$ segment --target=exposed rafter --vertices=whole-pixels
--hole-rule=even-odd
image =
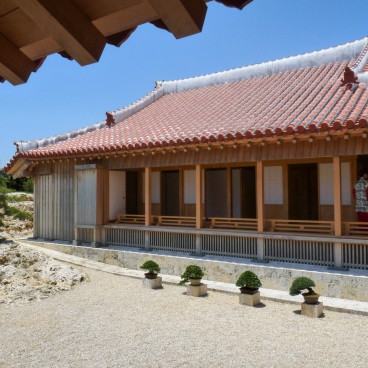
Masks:
[[[50,35],[65,51],[69,55],[81,65],[86,65],[98,61],[106,43],[106,39],[97,29],[80,9],[70,0],[13,0],[26,15],[33,20],[44,33]]]
[[[11,84],[16,85],[23,83],[25,83],[28,79],[35,66],[35,63],[18,50],[18,48],[2,35],[0,33],[0,76],[3,78],[8,80]]]
[[[253,1],[254,0],[215,0],[218,2],[222,3],[227,6],[236,8],[240,10],[241,10],[247,5]]]
[[[128,39],[138,26],[147,23],[151,23],[160,28],[171,32],[176,38],[180,38],[201,32],[207,12],[207,3],[212,0],[36,0],[0,0],[0,83],[6,80],[15,85],[25,83],[28,79],[32,71],[37,71],[47,56],[56,53],[71,60],[75,60],[83,66],[98,61],[107,42],[118,47]],[[215,0],[225,5],[241,9],[252,0]]]
[[[176,38],[180,38],[197,33],[201,32],[204,22],[207,10],[207,6],[204,0],[148,0],[158,14],[160,18],[167,28]]]

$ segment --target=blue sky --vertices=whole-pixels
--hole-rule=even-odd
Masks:
[[[105,118],[105,113],[124,106],[138,99],[153,89],[155,81],[177,79],[219,71],[320,49],[359,39],[368,35],[366,16],[368,12],[368,0],[255,0],[241,11],[213,2],[208,3],[208,11],[204,28],[200,34],[177,40],[169,33],[150,25],[143,25],[119,48],[107,45],[99,63],[83,67],[58,55],[49,56],[37,73],[32,74],[27,84],[14,87],[8,83],[0,84],[0,167],[6,164],[15,151],[13,141],[37,139],[65,132],[98,122]]]

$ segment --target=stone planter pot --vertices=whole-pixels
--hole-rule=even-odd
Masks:
[[[199,286],[201,283],[201,279],[190,279],[190,285],[195,286]]]
[[[313,304],[311,305],[318,304],[318,300],[320,296],[320,294],[309,295],[308,293],[304,293],[302,294],[304,298],[304,299],[307,304]]]
[[[142,279],[142,283],[145,288],[152,289],[162,289],[162,278],[156,275],[156,278],[153,279],[145,278]]]
[[[149,272],[144,274],[147,279],[152,279],[150,280],[156,279],[158,275],[155,273],[151,273]]]
[[[255,293],[253,289],[253,291],[251,294],[247,293],[240,293],[239,298],[239,304],[250,306],[255,306],[259,304],[260,304],[260,292],[257,290]]]
[[[246,294],[253,295],[257,293],[259,289],[257,288],[253,288],[241,287],[240,290],[241,294]]]

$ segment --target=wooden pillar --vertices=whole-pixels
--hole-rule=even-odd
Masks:
[[[152,203],[151,196],[152,198],[151,180],[152,172],[151,168],[147,167],[145,169],[145,226],[149,226],[151,225],[152,211],[152,206],[151,201]]]
[[[342,236],[342,223],[341,200],[341,158],[338,156],[333,157],[334,187],[334,220],[335,232],[335,236]]]
[[[232,217],[232,170],[229,166],[227,169],[227,217],[230,218]]]
[[[259,232],[263,232],[264,230],[264,165],[262,161],[257,161],[256,166],[256,188],[257,188],[256,192],[257,200],[257,231]]]
[[[256,166],[256,185],[257,191],[256,189],[257,203],[257,231],[261,234],[264,230],[264,166],[263,161],[257,161]],[[257,261],[261,262],[265,262],[265,251],[264,238],[257,238]]]
[[[341,159],[338,155],[333,158],[333,164],[334,200],[334,228],[336,237],[340,237],[342,234],[342,212],[341,189]],[[340,270],[343,266],[342,253],[342,242],[334,242],[334,267]]]
[[[203,215],[202,196],[202,166],[200,165],[196,165],[196,229],[201,229],[202,227]]]

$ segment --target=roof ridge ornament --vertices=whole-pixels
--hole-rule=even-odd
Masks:
[[[360,54],[355,62],[351,67],[347,66],[344,72],[343,77],[341,80],[341,87],[345,86],[346,90],[355,90],[358,86],[360,82],[365,83],[368,81],[368,73],[364,72],[364,68],[368,61],[368,41],[367,41]]]

